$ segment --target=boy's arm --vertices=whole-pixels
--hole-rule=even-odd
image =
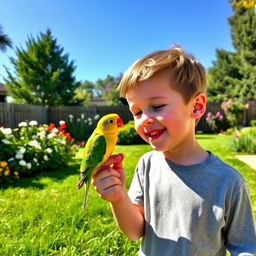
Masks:
[[[256,231],[250,201],[246,183],[244,181],[240,186],[240,191],[238,191],[232,199],[232,204],[229,211],[228,216],[227,223],[227,227],[225,231],[226,235],[226,246],[228,250],[232,256],[243,255],[256,255]]]
[[[132,240],[136,240],[140,238],[144,235],[144,213],[143,215],[144,210],[142,206],[136,205],[131,202],[127,193],[126,193],[123,199],[117,202],[111,202],[111,206],[114,217],[116,222],[119,227],[125,234],[128,238]]]
[[[107,162],[104,167],[102,167],[100,171],[95,174],[93,178],[93,184],[101,197],[101,198],[110,202],[112,210],[116,223],[129,239],[136,240],[143,236],[144,232],[144,208],[138,205],[134,205],[131,201],[125,188],[125,177],[123,168],[122,163],[124,157],[121,153],[117,155],[112,155]]]

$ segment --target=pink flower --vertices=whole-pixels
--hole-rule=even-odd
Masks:
[[[234,135],[234,138],[239,138],[239,136],[236,132]]]

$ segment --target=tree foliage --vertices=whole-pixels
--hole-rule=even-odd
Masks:
[[[10,60],[14,68],[14,75],[6,68],[7,76],[5,80],[9,93],[13,98],[15,103],[24,103],[38,105],[49,106],[70,105],[77,104],[79,101],[74,99],[75,91],[79,84],[73,75],[75,69],[74,62],[69,60],[69,54],[63,54],[63,47],[57,44],[57,40],[53,38],[50,28],[44,33],[40,33],[36,40],[31,35],[26,43],[26,49],[16,47],[16,58],[11,57]]]
[[[231,0],[232,4],[235,6],[242,6],[246,8],[252,8],[256,6],[256,0]]]
[[[96,82],[95,86],[99,96],[107,100],[107,104],[110,105],[121,105],[122,103],[119,97],[119,93],[116,88],[120,82],[121,78],[121,73],[119,76],[115,77],[108,75],[107,76],[105,79],[98,79]]]
[[[81,102],[82,105],[86,105],[85,106],[90,104],[91,100],[93,97],[93,93],[95,86],[96,85],[92,82],[85,80],[85,81],[80,83],[80,85],[76,88],[75,93],[75,99],[76,99]]]
[[[82,101],[85,106],[86,105],[90,104],[90,100],[95,99],[102,99],[106,100],[108,106],[109,105],[121,105],[125,103],[119,96],[119,92],[117,91],[117,87],[121,79],[121,73],[120,75],[116,77],[108,75],[107,76],[107,77],[103,79],[98,79],[95,83],[85,80],[87,81],[82,82],[78,88],[76,90],[76,98],[79,99],[86,99]]]
[[[208,89],[209,99],[212,100],[218,98],[220,94],[227,97],[225,98],[235,97],[243,101],[256,100],[256,56],[255,52],[256,46],[256,16],[254,13],[253,9],[249,9],[239,6],[233,6],[234,15],[229,18],[229,22],[231,27],[231,34],[233,45],[235,49],[235,52],[231,52],[221,49],[216,49],[216,54],[217,60],[213,62],[213,67],[209,68],[208,73]]]
[[[4,34],[2,26],[0,24],[0,49],[2,52],[6,51],[7,47],[13,48],[12,47],[12,42],[10,38],[9,39],[8,35]]]

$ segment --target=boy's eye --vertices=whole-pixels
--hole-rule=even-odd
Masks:
[[[156,105],[152,106],[153,111],[154,110],[158,110],[164,107],[166,105],[164,104],[160,105]]]

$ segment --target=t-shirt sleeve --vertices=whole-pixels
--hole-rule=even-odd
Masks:
[[[226,235],[226,248],[228,249],[232,256],[243,256],[256,255],[256,234],[255,225],[254,221],[250,202],[248,189],[246,183],[244,182],[240,185],[240,189],[235,194],[231,200],[231,205],[227,222]]]
[[[142,205],[140,206],[144,206],[144,178],[145,166],[143,163],[143,159],[141,158],[138,163],[136,167],[134,175],[129,189],[128,194],[132,202],[132,203]]]

